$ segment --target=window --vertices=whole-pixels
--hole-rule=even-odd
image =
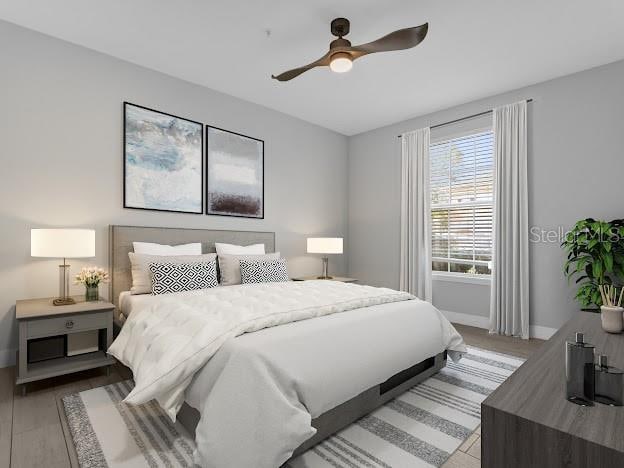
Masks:
[[[473,274],[490,275],[492,247],[493,179],[493,131],[486,131],[431,144],[430,148],[431,180],[432,271],[461,274]]]

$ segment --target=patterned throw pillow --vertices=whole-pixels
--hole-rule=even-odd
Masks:
[[[178,264],[170,263],[150,263],[151,280],[152,284],[151,291],[153,295],[167,294],[178,292],[212,288],[218,286],[216,267],[216,261],[209,262],[189,263]]]
[[[241,280],[242,284],[255,283],[278,282],[282,282],[289,281],[286,265],[286,260],[282,258],[274,260],[266,261],[240,260]]]

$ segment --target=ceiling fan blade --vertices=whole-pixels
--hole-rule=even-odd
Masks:
[[[408,49],[414,47],[424,40],[428,31],[428,23],[415,27],[407,28],[395,31],[381,38],[371,42],[357,46],[351,47],[349,50],[354,58],[358,58],[364,55],[374,53],[392,51]]]
[[[272,78],[281,81],[288,81],[313,68],[321,66],[328,66],[330,63],[330,52],[329,52],[316,61],[301,67],[290,70],[282,73],[278,75],[272,75]]]

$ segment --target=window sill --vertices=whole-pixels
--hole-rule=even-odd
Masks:
[[[432,272],[432,279],[435,281],[453,282],[462,283],[475,284],[487,286],[491,285],[491,276],[481,275],[473,275],[461,273],[456,273]]]

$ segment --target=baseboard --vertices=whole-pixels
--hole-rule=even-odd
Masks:
[[[0,368],[9,367],[15,365],[16,361],[16,349],[6,349],[4,350],[0,350]]]
[[[454,323],[485,329],[489,329],[489,317],[449,311],[443,310],[439,311],[450,321]],[[557,329],[553,328],[534,325],[531,325],[529,332],[531,338],[535,338],[547,340],[551,338],[556,333]]]
[[[546,340],[550,339],[558,330],[554,328],[532,325],[530,327],[530,338],[536,338]]]
[[[449,311],[445,310],[439,310],[450,322],[485,329],[489,329],[489,317]]]

